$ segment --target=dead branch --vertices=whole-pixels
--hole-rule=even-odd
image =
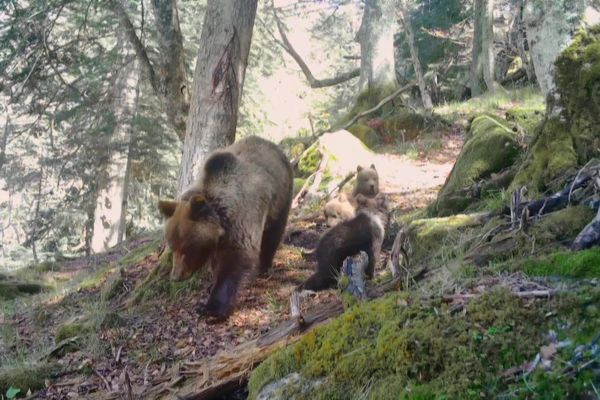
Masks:
[[[349,283],[346,289],[352,296],[359,300],[364,300],[367,296],[365,272],[369,262],[369,259],[366,252],[362,251],[357,254],[346,258],[342,265],[342,273],[349,278]]]
[[[416,84],[413,82],[411,82],[406,85],[398,89],[394,92],[380,101],[377,105],[372,108],[359,113],[352,118],[349,122],[345,124],[338,129],[342,130],[346,129],[355,123],[359,119],[376,111],[380,109],[381,107],[394,99],[404,92],[411,88]],[[324,131],[320,134],[325,133]]]
[[[287,37],[282,21],[279,18],[275,9],[273,7],[273,13],[282,42],[277,41],[284,49],[296,62],[305,76],[311,88],[320,88],[334,86],[360,76],[360,68],[357,68],[351,71],[339,74],[339,75],[332,78],[324,79],[320,80],[315,78],[308,66],[294,48]]]
[[[343,187],[347,183],[357,174],[354,170],[353,172],[349,173],[343,180],[326,195],[325,199],[329,199],[332,195],[340,191]]]

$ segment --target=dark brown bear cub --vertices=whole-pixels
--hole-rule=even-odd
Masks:
[[[317,261],[316,272],[303,283],[298,289],[302,289],[317,291],[326,289],[335,286],[338,274],[345,258],[361,251],[366,251],[369,261],[366,271],[367,278],[372,279],[375,267],[379,257],[383,241],[388,218],[388,204],[385,195],[380,195],[374,198],[369,198],[359,193],[356,197],[357,205],[356,217],[343,222],[328,230],[319,240],[315,253]]]
[[[208,315],[220,319],[225,319],[233,310],[239,285],[245,275],[256,270],[264,274],[271,266],[273,258],[284,232],[292,199],[293,181],[293,171],[286,156],[275,144],[255,136],[251,136],[240,140],[227,148],[212,153],[206,161],[197,184],[183,195],[180,201],[160,201],[159,210],[168,218],[165,228],[165,236],[173,253],[172,280],[185,280],[206,264],[211,264],[215,279],[205,310]]]

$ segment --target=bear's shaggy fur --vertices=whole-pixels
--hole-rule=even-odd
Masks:
[[[179,201],[160,201],[159,209],[166,218],[165,235],[173,254],[172,280],[188,279],[195,271],[210,263],[213,268],[215,279],[205,310],[208,315],[222,320],[232,312],[240,282],[246,274],[257,269],[261,273],[266,273],[271,266],[273,258],[284,232],[292,199],[293,181],[293,171],[287,158],[275,144],[255,136],[250,136],[242,139],[227,148],[213,152],[206,161],[197,184],[186,192]]]
[[[373,277],[375,266],[378,261],[385,233],[385,228],[388,221],[388,205],[387,198],[383,195],[373,198],[358,194],[355,198],[357,202],[357,209],[355,217],[339,224],[325,232],[319,241],[315,252],[317,261],[316,272],[297,289],[319,291],[334,286],[344,259],[361,251],[366,251],[369,263],[365,272],[368,279]]]

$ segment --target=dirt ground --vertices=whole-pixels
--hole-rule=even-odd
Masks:
[[[89,398],[94,392],[120,392],[125,399],[126,387],[145,387],[158,383],[168,369],[181,362],[198,362],[223,350],[257,337],[289,316],[288,301],[291,291],[311,273],[315,265],[303,259],[298,248],[286,243],[278,251],[272,273],[269,277],[255,280],[242,290],[237,309],[227,322],[219,324],[208,324],[198,311],[208,295],[209,281],[203,282],[200,291],[184,291],[168,300],[157,298],[134,307],[125,306],[129,294],[157,264],[159,255],[153,253],[140,262],[119,272],[123,276],[121,294],[102,306],[108,308],[101,314],[104,319],[111,318],[117,322],[99,324],[98,341],[73,352],[58,352],[57,362],[63,365],[66,373],[47,382],[46,388],[30,396],[37,399],[66,399]],[[424,206],[433,199],[449,173],[462,144],[461,135],[449,134],[442,137],[442,149],[426,154],[420,154],[416,161],[402,155],[378,154],[376,160],[380,176],[380,190],[389,195],[393,207],[407,211]],[[30,349],[38,348],[53,349],[55,333],[61,323],[78,321],[97,304],[89,299],[99,299],[102,285],[54,297],[51,301],[32,309],[17,311],[5,322],[12,326],[19,337],[20,345]],[[124,252],[91,263],[87,260],[72,261],[59,272],[69,278],[79,273],[89,273],[93,265],[105,265],[118,259]],[[315,231],[308,243],[303,243],[303,247],[312,247],[326,227],[319,220],[307,222],[307,228]],[[319,293],[310,299],[311,305],[330,301],[337,294],[332,290]],[[227,398],[245,398],[243,391]],[[298,223],[293,212],[289,224]]]

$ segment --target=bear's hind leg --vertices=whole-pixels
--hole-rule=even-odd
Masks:
[[[279,218],[266,225],[262,235],[261,244],[259,270],[259,275],[267,276],[271,268],[274,256],[284,234],[288,215],[287,209]]]

